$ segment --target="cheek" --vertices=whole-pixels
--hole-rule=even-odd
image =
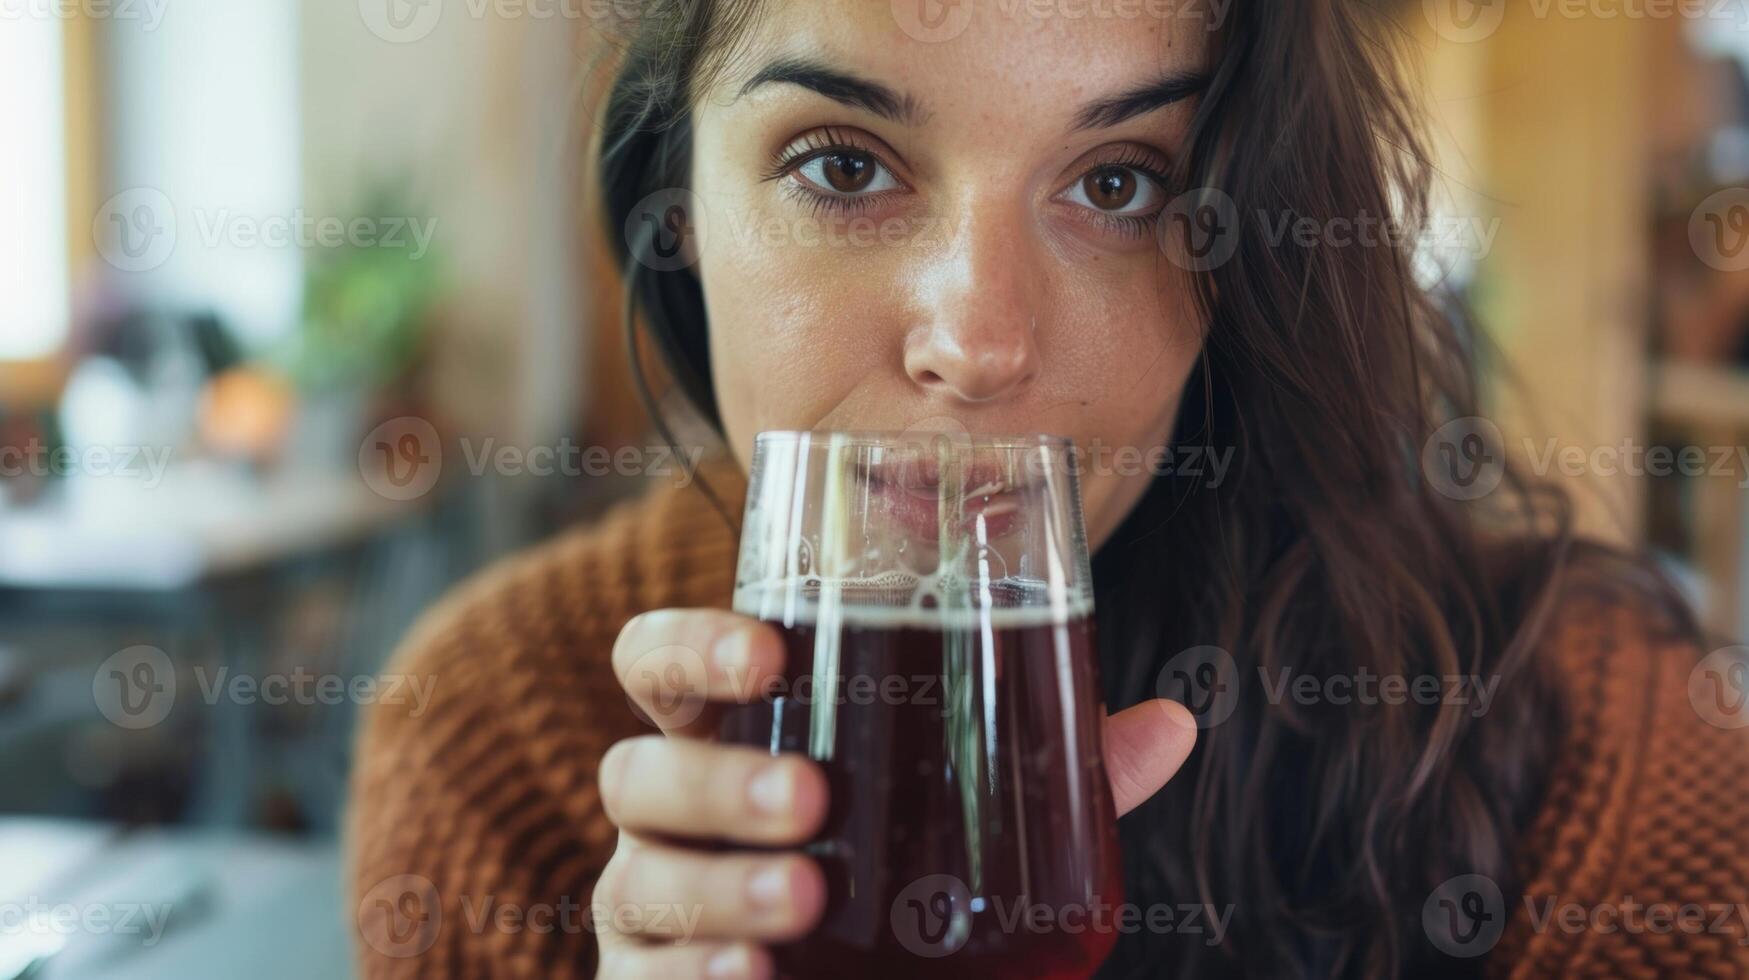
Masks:
[[[1068,387],[1059,399],[1077,391],[1077,417],[1066,427],[1084,452],[1083,501],[1090,542],[1095,549],[1113,533],[1172,455],[1156,452],[1168,444],[1188,378],[1201,354],[1204,330],[1186,281],[1152,270],[1135,270],[1122,281],[1087,282],[1078,306],[1086,315],[1072,318],[1079,329],[1063,331],[1052,345],[1062,381]]]
[[[896,339],[902,331],[902,313],[891,286],[902,273],[878,248],[823,244],[809,222],[722,196],[709,203],[710,232],[701,249],[699,268],[709,320],[713,377],[725,426],[735,447],[750,446],[753,434],[766,429],[809,429],[854,396],[860,386],[873,384],[898,361]]]

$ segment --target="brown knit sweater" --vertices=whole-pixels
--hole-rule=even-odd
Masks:
[[[605,518],[483,573],[423,618],[388,671],[435,682],[427,707],[379,705],[365,722],[347,839],[362,972],[366,978],[591,977],[595,969],[589,906],[593,882],[614,849],[616,831],[604,815],[595,782],[597,762],[612,742],[645,732],[613,678],[608,656],[620,627],[637,612],[663,607],[728,606],[737,543],[698,489],[663,488]],[[1749,977],[1749,729],[1727,727],[1731,717],[1702,718],[1695,704],[1713,693],[1705,680],[1689,691],[1697,652],[1650,642],[1631,616],[1566,615],[1549,652],[1561,661],[1571,717],[1541,814],[1520,845],[1529,888],[1507,908],[1505,932],[1486,955],[1493,974],[1528,977]],[[707,475],[737,508],[742,485],[733,468],[718,462]]]

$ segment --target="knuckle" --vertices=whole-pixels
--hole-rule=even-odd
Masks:
[[[626,844],[622,834],[620,844],[598,877],[594,893],[596,904],[603,908],[611,908],[621,903],[627,880],[628,865],[632,859],[631,850]],[[608,921],[613,922],[610,915]]]

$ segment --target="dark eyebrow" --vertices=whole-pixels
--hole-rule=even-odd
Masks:
[[[1208,87],[1210,80],[1206,75],[1183,72],[1175,72],[1111,98],[1092,102],[1085,106],[1077,116],[1075,129],[1084,129],[1110,127],[1130,119],[1176,103],[1201,93]]]
[[[742,87],[739,94],[744,95],[763,84],[784,83],[801,86],[844,105],[865,110],[886,119],[909,126],[919,126],[925,117],[920,104],[909,95],[901,95],[886,86],[827,66],[819,62],[801,58],[781,58],[765,66]]]

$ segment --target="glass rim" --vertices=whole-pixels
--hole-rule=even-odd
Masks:
[[[976,449],[1025,449],[1041,447],[1056,449],[1074,449],[1074,441],[1069,437],[1046,433],[1020,434],[981,434],[908,430],[768,430],[756,434],[755,444],[772,443],[797,443],[806,438],[818,437],[823,445],[836,437],[853,446],[884,448],[925,442],[938,437],[946,437],[951,445],[962,445]]]

